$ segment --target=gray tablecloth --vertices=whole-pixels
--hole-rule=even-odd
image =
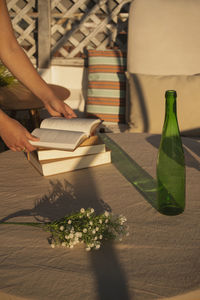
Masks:
[[[200,233],[199,226],[200,214],[200,143],[199,139],[183,138],[185,152],[187,177],[186,184],[186,208],[184,213],[178,216],[169,217],[159,214],[154,207],[151,199],[123,176],[114,164],[110,164],[44,178],[31,166],[22,153],[16,153],[9,151],[0,154],[0,189],[1,200],[0,221],[22,221],[33,222],[56,219],[84,207],[93,207],[98,213],[106,209],[111,210],[115,214],[124,214],[128,220],[130,235],[121,242],[106,243],[99,251],[86,252],[82,246],[73,249],[61,248],[52,249],[47,242],[49,234],[37,228],[15,225],[0,225],[0,299],[5,300],[27,299],[50,300],[75,300],[79,299],[90,300],[102,300],[113,299],[117,300],[160,299],[179,295],[180,299],[200,299]],[[108,135],[125,150],[137,165],[143,177],[155,178],[156,160],[160,136],[145,134],[121,133]],[[183,298],[185,293],[191,293],[189,298]]]

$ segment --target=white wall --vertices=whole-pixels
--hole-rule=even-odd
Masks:
[[[71,94],[69,98],[65,102],[70,105],[72,109],[77,110],[81,112],[84,112],[85,104],[84,94],[86,88],[85,85],[86,85],[85,78],[83,81],[84,73],[84,68],[82,67],[59,66],[58,66],[52,66],[48,69],[42,69],[38,70],[44,80],[48,83],[50,83],[60,85],[69,89]]]

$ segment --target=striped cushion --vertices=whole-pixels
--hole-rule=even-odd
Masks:
[[[114,122],[125,123],[125,102],[126,80],[125,76],[126,64],[126,54],[121,52],[120,50],[88,50],[88,94],[86,106],[86,112],[88,117],[97,117],[105,121],[110,122]]]

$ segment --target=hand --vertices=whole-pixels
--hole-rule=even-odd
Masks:
[[[0,134],[7,147],[14,151],[23,151],[30,152],[36,149],[35,147],[30,144],[28,140],[36,141],[40,140],[39,139],[30,134],[19,122],[7,116],[6,117],[5,121],[4,119],[1,120],[0,129]]]
[[[57,98],[56,98],[49,100],[44,103],[45,107],[52,116],[58,117],[63,116],[68,119],[74,118],[77,117],[77,116],[71,108],[65,103]]]

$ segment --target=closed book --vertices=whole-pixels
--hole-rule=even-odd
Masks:
[[[66,158],[52,160],[45,160],[39,161],[37,156],[37,152],[35,151],[30,153],[29,156],[29,162],[39,171],[41,175],[46,176],[54,175],[57,174],[76,170],[86,168],[93,167],[109,163],[111,162],[111,151],[106,149],[106,151],[104,152],[99,153],[95,154],[91,154],[82,156]]]
[[[92,136],[84,141],[82,144],[73,151],[62,150],[52,149],[39,149],[37,150],[38,160],[55,159],[60,158],[64,158],[80,156],[98,153],[105,152],[106,150],[105,144],[102,142],[98,136]]]

